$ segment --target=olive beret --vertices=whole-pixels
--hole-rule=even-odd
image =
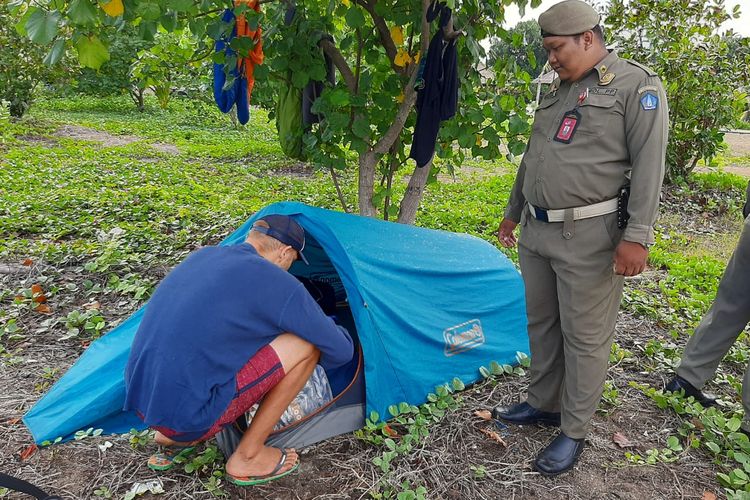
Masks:
[[[599,24],[600,17],[597,11],[590,5],[580,0],[565,0],[554,5],[540,15],[538,22],[542,31],[542,36],[565,36],[576,35],[592,29]]]

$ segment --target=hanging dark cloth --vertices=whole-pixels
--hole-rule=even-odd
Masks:
[[[415,160],[418,167],[423,167],[431,161],[435,151],[435,145],[441,121],[452,118],[456,114],[458,97],[457,53],[456,40],[445,40],[444,28],[451,21],[452,11],[444,3],[432,2],[427,13],[427,21],[432,22],[439,14],[440,18],[438,30],[431,40],[422,73],[417,79],[418,91],[416,106],[417,110],[417,118],[410,155]]]
[[[331,86],[335,86],[335,70],[333,60],[327,54],[323,53],[326,67],[326,72],[325,82],[317,81],[310,80],[303,90],[302,99],[302,118],[305,129],[309,128],[312,124],[320,122],[320,117],[311,111],[312,106],[317,98],[320,97],[325,87],[326,82]],[[320,40],[328,40],[334,42],[333,37],[329,34],[324,34]]]

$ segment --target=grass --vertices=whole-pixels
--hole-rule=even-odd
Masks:
[[[71,362],[89,342],[123,319],[146,299],[160,278],[195,247],[220,241],[257,210],[273,201],[292,200],[339,210],[339,201],[329,176],[282,157],[273,126],[263,110],[253,110],[249,126],[236,128],[210,104],[174,99],[166,112],[151,103],[145,113],[138,113],[126,98],[71,97],[41,100],[28,118],[14,123],[0,115],[0,264],[18,266],[28,258],[33,269],[24,280],[0,279],[0,367],[14,374],[37,357],[28,346],[50,338]],[[750,351],[743,337],[730,352],[715,381],[728,404],[721,413],[702,413],[677,396],[664,395],[652,375],[674,370],[687,337],[708,308],[738,236],[746,180],[723,172],[698,173],[687,185],[668,189],[657,228],[657,243],[651,252],[651,272],[627,283],[622,314],[652,329],[621,339],[613,354],[614,374],[608,384],[601,410],[609,419],[628,412],[634,400],[648,400],[655,411],[671,407],[684,416],[653,449],[617,454],[616,467],[638,467],[692,460],[713,471],[714,487],[725,487],[727,495],[740,497],[750,486],[743,478],[747,440],[736,435],[735,420],[740,415],[736,392]],[[428,186],[416,223],[422,226],[472,234],[496,244],[494,235],[514,179],[514,165],[478,161],[435,184]],[[428,426],[437,435],[418,450],[406,450],[384,471],[385,449],[372,452],[381,461],[374,467],[376,494],[416,491],[425,483],[397,467],[411,467],[410,459],[441,440],[442,419]],[[35,400],[60,374],[58,359],[36,367],[28,397]],[[472,469],[466,473],[467,481],[482,481],[498,472],[495,465],[471,457]],[[347,205],[356,206],[356,177],[349,171],[341,177]],[[221,492],[212,458],[199,466],[211,479],[202,488]],[[491,397],[497,389],[497,381],[490,381],[465,397]],[[46,301],[42,303],[32,284],[39,284]],[[52,304],[49,314],[40,314],[39,305]],[[401,193],[406,185],[401,176],[394,190]],[[80,139],[89,131],[99,142]],[[430,482],[427,492],[442,487]],[[157,148],[159,144],[173,145],[176,149]],[[516,252],[503,250],[515,261]],[[110,143],[107,134],[121,139]],[[538,492],[548,491],[540,481]],[[470,421],[472,408],[464,408]]]

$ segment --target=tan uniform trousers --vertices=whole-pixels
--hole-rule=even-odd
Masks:
[[[714,375],[719,364],[750,320],[750,216],[745,221],[739,241],[720,282],[715,300],[690,339],[685,349],[677,374],[685,379],[697,388],[702,388]],[[742,399],[745,413],[743,428],[750,431],[750,366],[744,374]]]
[[[531,354],[530,384],[528,392],[528,403],[537,409],[561,413],[561,429],[569,438],[580,439],[586,436],[589,422],[595,412],[603,390],[617,315],[622,294],[623,277],[614,274],[613,267],[614,250],[623,232],[617,229],[617,213],[575,221],[570,214],[565,222],[548,223],[534,219],[526,207],[524,221],[519,241],[519,259],[526,290],[527,312]]]

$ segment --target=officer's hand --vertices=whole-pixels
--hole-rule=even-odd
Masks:
[[[515,246],[517,241],[514,234],[514,230],[517,225],[517,222],[504,218],[501,222],[497,233],[497,237],[501,245],[507,248]]]
[[[635,276],[641,273],[645,268],[648,255],[648,251],[645,247],[638,243],[622,240],[615,249],[614,264],[614,272],[619,275],[630,276]]]

